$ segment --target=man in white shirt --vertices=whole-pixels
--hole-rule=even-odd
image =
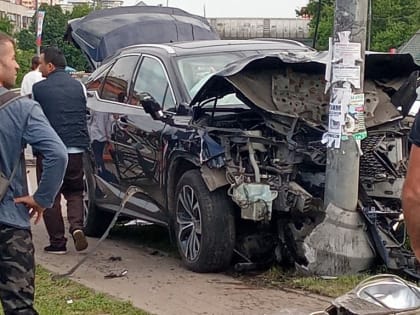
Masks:
[[[32,59],[31,71],[26,74],[23,78],[21,85],[21,87],[20,92],[22,96],[28,95],[32,95],[32,86],[36,83],[44,79],[41,72],[39,70],[40,61],[40,57],[35,55]]]

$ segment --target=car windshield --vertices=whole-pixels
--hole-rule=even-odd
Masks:
[[[183,81],[191,98],[193,98],[211,75],[225,67],[228,64],[246,56],[247,54],[243,52],[239,53],[222,53],[207,55],[184,56],[177,59],[177,64]]]

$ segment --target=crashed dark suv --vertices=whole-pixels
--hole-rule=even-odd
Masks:
[[[198,41],[160,45],[141,45],[125,48],[97,69],[86,84],[88,91],[88,106],[91,111],[106,112],[113,122],[106,159],[106,169],[113,174],[113,180],[105,180],[96,173],[94,160],[86,169],[86,232],[91,235],[100,235],[110,222],[109,212],[116,211],[127,188],[133,185],[141,190],[126,205],[122,215],[166,226],[172,231],[183,261],[189,269],[200,272],[221,270],[230,264],[234,256],[242,267],[255,266],[276,260],[290,264],[308,264],[305,239],[324,217],[323,199],[325,178],[326,148],[320,141],[327,128],[329,95],[324,93],[325,55],[293,41]],[[363,153],[360,166],[361,208],[376,211],[374,224],[390,234],[389,225],[401,208],[399,196],[405,173],[408,148],[407,135],[411,121],[403,118],[407,106],[391,98],[407,89],[410,74],[417,68],[407,56],[368,55],[366,63],[366,122],[370,136],[360,145]],[[396,109],[402,105],[402,112]]]

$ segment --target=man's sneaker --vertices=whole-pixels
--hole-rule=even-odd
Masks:
[[[77,251],[81,251],[86,249],[88,247],[88,243],[84,233],[82,230],[78,229],[75,229],[72,234],[74,242],[75,247]]]
[[[64,246],[60,246],[48,245],[50,246],[46,246],[44,249],[45,252],[53,254],[62,255],[67,253],[67,250],[65,244]]]

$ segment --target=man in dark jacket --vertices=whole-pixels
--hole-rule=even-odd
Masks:
[[[76,250],[80,251],[86,249],[88,245],[83,229],[83,217],[84,213],[83,196],[83,155],[89,145],[86,116],[86,98],[84,89],[81,83],[74,79],[65,72],[66,62],[64,55],[58,48],[50,47],[43,50],[40,59],[40,71],[46,79],[37,83],[33,86],[33,99],[39,102],[47,118],[67,148],[68,158],[68,164],[61,191],[67,202],[67,215],[70,227],[69,231],[73,238]],[[67,250],[64,224],[60,204],[61,194],[58,194],[53,206],[45,211],[43,217],[50,239],[50,245],[43,248],[46,252],[58,254],[65,254]],[[37,167],[38,175],[42,173],[42,157],[37,155]]]
[[[34,248],[30,228],[30,218],[35,216],[35,224],[39,221],[45,208],[52,206],[53,202],[62,182],[67,162],[67,155],[65,146],[50,125],[38,103],[26,97],[20,98],[13,98],[7,103],[6,98],[14,97],[8,90],[15,84],[18,67],[15,58],[15,45],[13,39],[0,31],[0,95],[3,105],[0,110],[0,169],[9,180],[14,169],[17,170],[4,196],[0,201],[0,298],[5,315],[12,315],[20,314],[31,315],[37,314],[33,306],[34,296],[34,279],[35,275]],[[25,165],[19,158],[22,152],[24,145],[29,144],[44,156],[43,165],[44,170],[37,189],[33,196],[29,196],[27,190]]]

